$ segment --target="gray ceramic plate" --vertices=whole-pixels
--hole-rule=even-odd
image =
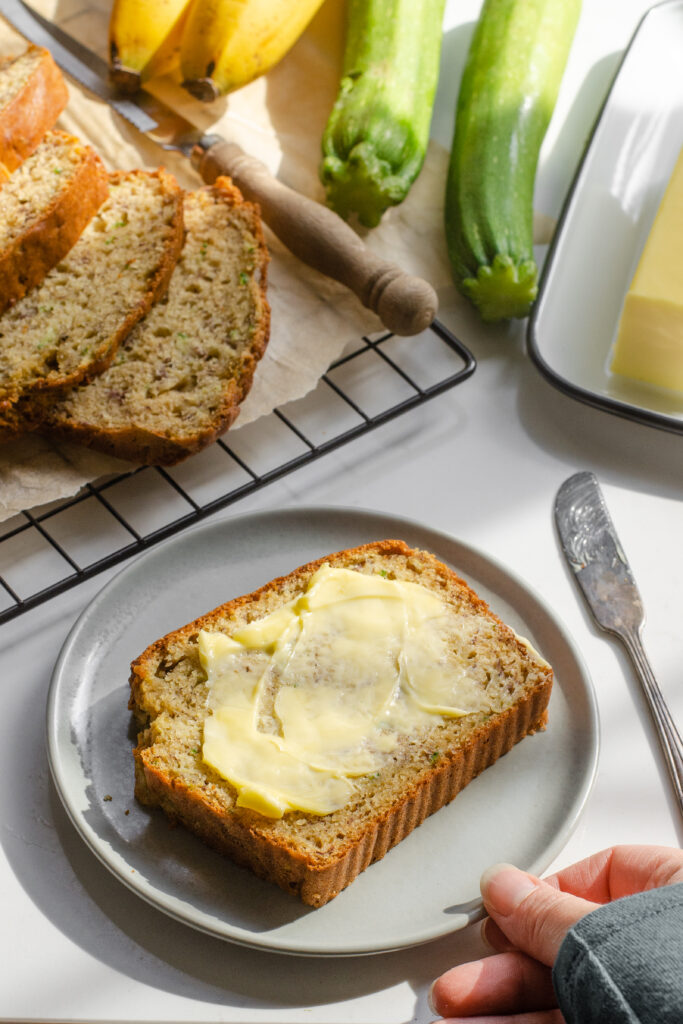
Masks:
[[[485,866],[504,860],[540,873],[560,850],[574,828],[593,781],[598,755],[598,719],[591,683],[573,642],[542,601],[502,566],[451,537],[399,517],[354,510],[313,508],[262,512],[205,524],[147,552],[108,583],[75,624],[55,668],[48,701],[48,753],[56,786],[73,823],[96,855],[124,884],[159,909],[206,932],[248,946],[298,954],[343,955],[381,952],[418,944],[462,928],[480,914],[478,879]],[[134,801],[131,717],[127,709],[129,664],[150,642],[234,596],[245,593],[313,558],[358,544],[394,536],[431,551],[458,570],[507,622],[534,642],[556,670],[548,730],[523,741],[325,907],[314,910],[214,853],[182,828],[171,829],[162,813],[143,809]]]

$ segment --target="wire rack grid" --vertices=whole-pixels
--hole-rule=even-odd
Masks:
[[[200,453],[174,467],[144,467],[88,484],[74,497],[20,514],[0,525],[0,623],[8,621],[221,509],[457,385],[475,372],[475,357],[437,320],[418,338],[401,338],[387,333],[358,340],[331,366],[311,393],[220,439]]]

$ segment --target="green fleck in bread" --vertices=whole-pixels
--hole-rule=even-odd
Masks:
[[[6,433],[28,429],[44,416],[39,402],[40,396],[75,384],[105,370],[123,339],[148,310],[156,297],[165,289],[181,248],[183,236],[182,193],[174,177],[161,170],[156,172],[136,171],[111,175],[109,197],[90,221],[77,243],[60,263],[49,272],[42,283],[27,294],[0,317],[0,425]]]
[[[108,174],[102,162],[93,149],[65,132],[49,131],[35,150],[0,188],[0,313],[31,289],[42,282],[47,273],[62,260],[77,241],[89,221],[108,196]]]
[[[0,163],[10,172],[16,169],[37,147],[46,131],[52,127],[68,101],[68,92],[61,73],[47,49],[31,45],[24,53],[16,57],[6,57],[0,61]]]
[[[142,463],[172,464],[203,448],[231,426],[250,387],[258,360],[265,350],[269,333],[269,309],[265,297],[267,254],[258,212],[225,177],[214,184],[184,197],[185,242],[166,294],[124,340],[111,366],[91,382],[73,389],[49,408],[44,426],[51,435],[75,441],[119,457]]]
[[[544,727],[553,678],[550,666],[490,610],[463,580],[431,554],[410,548],[400,540],[387,540],[333,554],[273,581],[251,594],[237,598],[152,644],[132,665],[130,706],[141,728],[135,750],[135,795],[143,804],[161,807],[172,820],[181,822],[210,845],[314,907],[324,905],[430,815],[452,800],[462,788],[524,737]],[[242,625],[263,618],[303,592],[323,563],[385,578],[419,583],[446,603],[448,619],[449,671],[466,672],[469,682],[481,690],[483,709],[457,717],[433,716],[433,722],[403,736],[397,746],[383,758],[380,770],[354,780],[357,793],[341,808],[323,816],[294,810],[274,819],[237,805],[235,788],[202,760],[203,726],[209,712],[207,678],[198,657],[198,631],[233,633]],[[277,717],[259,714],[260,727],[278,733]]]

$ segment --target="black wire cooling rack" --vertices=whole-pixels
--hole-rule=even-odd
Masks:
[[[410,339],[387,334],[361,339],[331,366],[312,393],[218,440],[199,454],[172,468],[144,467],[87,485],[74,497],[17,515],[0,525],[0,624],[92,577],[169,536],[460,383],[472,374],[477,364],[469,351],[438,320],[422,335]]]

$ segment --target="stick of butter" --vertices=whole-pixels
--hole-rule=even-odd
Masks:
[[[682,149],[658,211],[624,304],[611,365],[612,372],[637,380],[683,392],[683,153]]]

